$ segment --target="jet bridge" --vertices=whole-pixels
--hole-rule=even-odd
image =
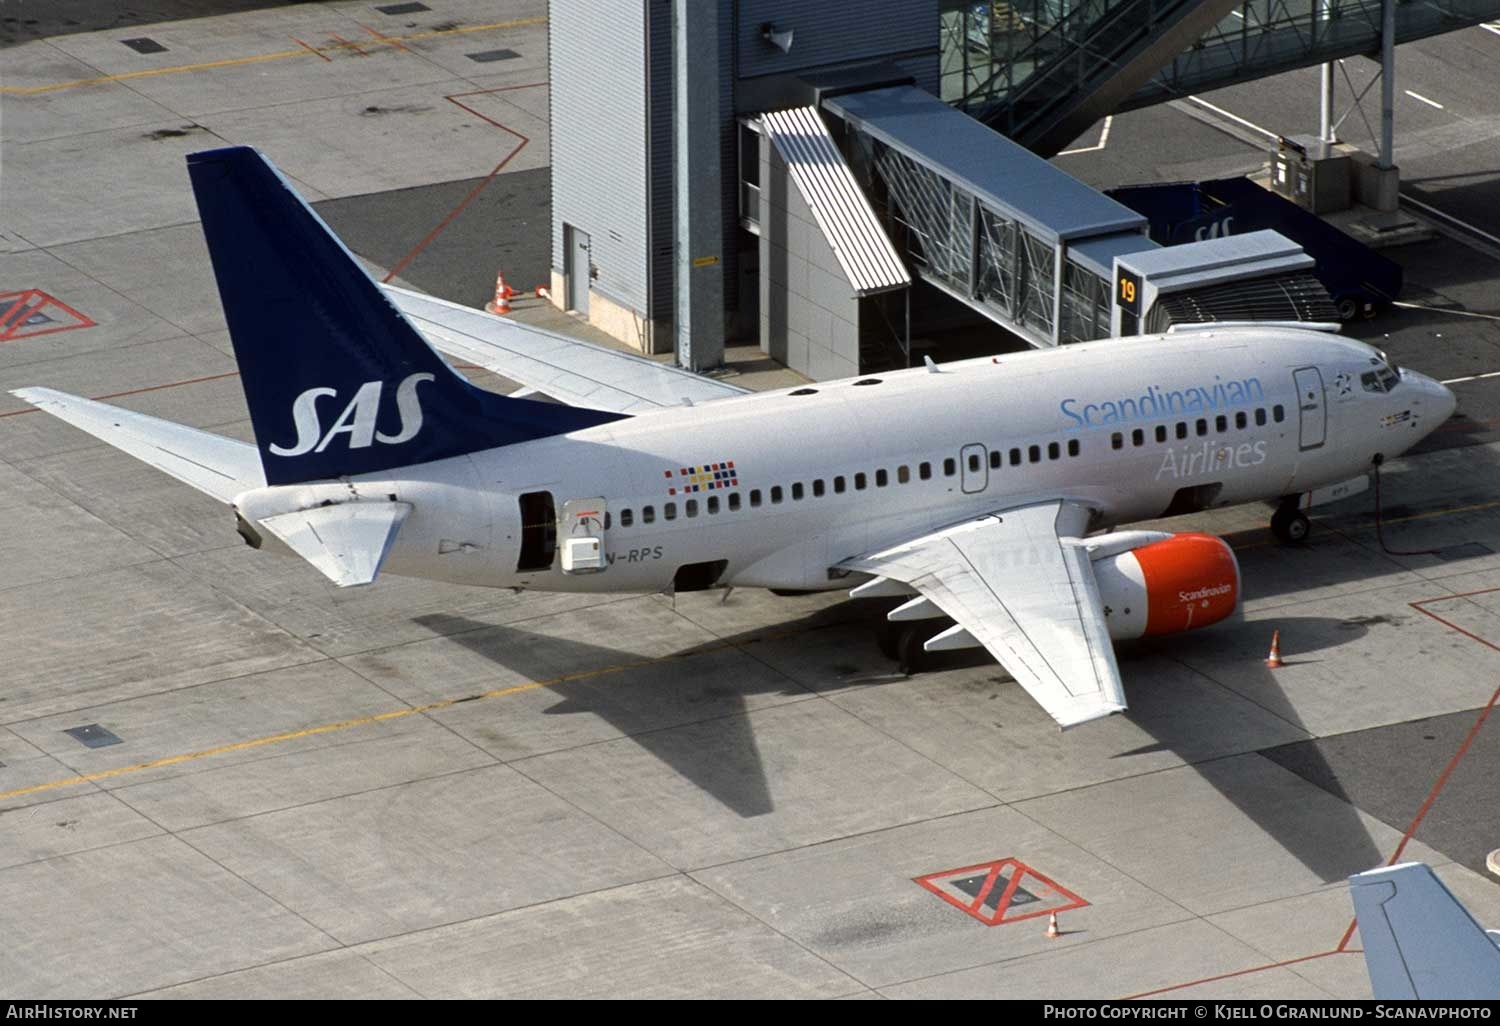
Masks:
[[[883,199],[888,221],[910,264],[925,281],[1040,347],[1139,332],[1181,321],[1234,319],[1325,320],[1333,316],[1326,292],[1307,273],[1313,262],[1296,244],[1273,232],[1211,240],[1163,250],[1147,236],[1148,223],[1142,216],[927,93],[910,86],[894,86],[823,98],[822,109],[842,120],[849,131],[845,147],[872,197]],[[1151,272],[1133,285],[1118,278],[1119,266]],[[1182,302],[1189,291],[1197,301]]]

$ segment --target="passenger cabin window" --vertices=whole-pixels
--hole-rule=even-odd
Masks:
[[[1206,435],[1208,432],[1208,420],[1201,418],[1196,421],[1196,434],[1201,437]]]
[[[981,468],[981,460],[978,454],[969,454],[967,460],[969,472],[973,473],[978,472]]]
[[[867,484],[866,475],[862,472],[857,472],[854,476],[854,484],[856,490],[864,490]]]
[[[1028,458],[1030,463],[1038,463],[1041,459],[1041,449],[1039,445],[1030,445],[1028,448]]]
[[[1238,411],[1235,416],[1235,423],[1236,429],[1241,430],[1245,429],[1248,423],[1247,414],[1243,411]]]
[[[1061,454],[1061,448],[1060,443],[1054,441],[1049,443],[1047,448],[1049,460],[1055,460],[1060,458]]]
[[[663,515],[664,519],[670,521],[675,520],[677,513],[677,508],[675,503],[665,503],[663,510]]]
[[[1226,416],[1221,414],[1216,417],[1215,422],[1216,431],[1219,433],[1225,433],[1228,429],[1228,420]]]
[[[741,508],[741,495],[737,492],[731,492],[728,497],[727,505],[730,512],[738,512]]]
[[[1284,407],[1278,403],[1277,405],[1273,406],[1273,418],[1276,423],[1280,423],[1284,421],[1285,417]]]
[[[720,502],[718,496],[709,496],[706,501],[706,510],[709,515],[720,513]]]
[[[882,468],[875,471],[875,480],[876,486],[882,488],[888,486],[888,474],[886,470]]]
[[[898,466],[897,475],[898,484],[907,484],[910,480],[910,473],[909,468],[905,465]]]
[[[846,488],[846,480],[844,476],[836,476],[833,480],[834,492],[837,494],[841,494],[845,492]]]
[[[629,527],[633,525],[633,511],[627,508],[620,511],[620,521],[621,527]]]
[[[804,485],[800,482],[794,482],[791,487],[791,496],[794,501],[799,501],[803,499],[804,495]]]
[[[1137,428],[1132,431],[1132,446],[1139,447],[1145,444],[1145,434],[1142,428]]]
[[[1265,426],[1267,422],[1266,412],[1264,408],[1258,408],[1254,411],[1255,423],[1258,426]]]
[[[1157,425],[1155,429],[1155,439],[1158,444],[1166,443],[1168,440],[1168,428],[1164,425]]]
[[[1181,440],[1188,438],[1188,425],[1184,422],[1178,422],[1176,425],[1176,439]]]
[[[770,490],[770,499],[772,504],[780,504],[783,500],[783,490],[781,486],[772,486]]]
[[[943,467],[945,476],[953,476],[956,472],[956,462],[952,457],[944,459]]]
[[[815,479],[812,483],[812,489],[814,497],[823,497],[825,492],[824,480],[820,479]]]
[[[750,493],[750,504],[752,508],[757,508],[761,506],[762,502],[762,492],[758,489],[752,489]]]
[[[642,522],[645,524],[653,523],[655,518],[654,506],[647,505],[642,508]]]
[[[999,469],[1002,464],[1003,457],[1000,451],[993,448],[989,450],[989,463],[990,469]]]
[[[1022,453],[1020,447],[1010,448],[1009,455],[1009,461],[1012,466],[1016,466],[1022,464]]]
[[[933,474],[930,462],[922,462],[919,466],[919,476],[921,480],[929,480]]]
[[[1123,435],[1119,432],[1114,432],[1111,436],[1111,443],[1112,449],[1117,450],[1121,449],[1123,446]]]
[[[1069,457],[1075,457],[1079,456],[1081,447],[1079,439],[1069,439],[1067,447]]]

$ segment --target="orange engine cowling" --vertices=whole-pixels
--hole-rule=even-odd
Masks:
[[[1103,602],[1110,637],[1119,640],[1174,633],[1212,625],[1231,615],[1239,605],[1240,573],[1233,551],[1220,537],[1198,533],[1181,533],[1143,547],[1097,560],[1093,566]]]

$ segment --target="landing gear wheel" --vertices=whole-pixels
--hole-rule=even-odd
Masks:
[[[921,623],[907,625],[900,631],[897,643],[897,655],[900,671],[905,675],[909,676],[922,672],[928,661],[928,655],[922,646],[934,634],[931,628]]]
[[[1282,504],[1271,518],[1271,528],[1277,539],[1286,544],[1302,544],[1306,539],[1310,531],[1310,521],[1294,504]]]
[[[1354,320],[1360,311],[1360,305],[1355,298],[1346,296],[1336,301],[1336,311],[1341,322],[1348,323]]]
[[[877,632],[877,644],[881,654],[891,661],[899,661],[899,643],[902,624],[888,620],[881,623]]]

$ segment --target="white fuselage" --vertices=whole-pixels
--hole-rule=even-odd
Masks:
[[[1385,364],[1365,344],[1322,333],[1282,329],[1219,329],[1087,344],[830,382],[660,411],[564,435],[332,484],[300,486],[312,497],[322,488],[411,502],[413,510],[385,564],[385,572],[476,585],[567,591],[651,591],[713,584],[798,589],[847,587],[839,562],[996,510],[1048,499],[1069,498],[1093,511],[1093,528],[1210,507],[1289,496],[1363,475],[1375,456],[1396,457],[1452,413],[1452,395],[1432,380],[1406,370],[1385,390],[1364,383]],[[601,538],[605,567],[593,572],[565,572],[558,548],[579,533]]]

